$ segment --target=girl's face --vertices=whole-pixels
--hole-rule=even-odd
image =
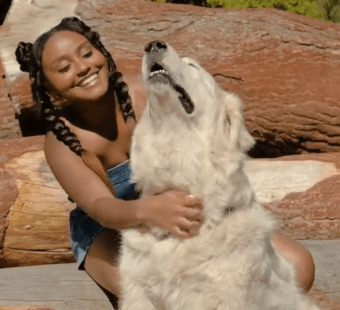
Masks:
[[[109,84],[109,73],[107,61],[100,51],[93,47],[87,38],[75,32],[69,31],[59,31],[51,36],[46,43],[42,55],[42,65],[47,82],[49,90],[53,93],[65,99],[76,103],[96,101],[100,99],[106,94]]]

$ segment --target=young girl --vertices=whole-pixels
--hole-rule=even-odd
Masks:
[[[130,180],[129,156],[131,139],[136,120],[127,87],[110,54],[101,43],[99,35],[76,17],[62,19],[61,23],[39,37],[34,44],[20,42],[17,48],[16,55],[22,71],[29,72],[31,81],[32,93],[40,114],[46,125],[46,134],[44,148],[46,159],[57,180],[68,195],[78,205],[70,214],[71,238],[72,248],[79,263],[79,269],[85,269],[94,280],[108,291],[119,297],[119,278],[117,264],[119,249],[119,230],[133,227],[144,228],[159,226],[168,230],[177,238],[191,238],[197,234],[203,222],[202,201],[197,197],[193,197],[179,190],[171,190],[154,197],[138,199],[139,194]],[[314,266],[312,257],[306,248],[288,237],[276,232],[273,236],[274,244],[280,253],[295,264],[297,271],[297,281],[306,292],[310,289],[314,278]]]

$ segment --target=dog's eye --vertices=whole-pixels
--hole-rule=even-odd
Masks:
[[[188,65],[193,67],[197,69],[198,71],[198,69],[194,64],[190,63]]]

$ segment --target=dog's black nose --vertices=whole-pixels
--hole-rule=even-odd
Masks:
[[[145,47],[145,52],[149,53],[153,52],[154,53],[158,51],[159,50],[168,48],[165,42],[158,40],[148,43]]]

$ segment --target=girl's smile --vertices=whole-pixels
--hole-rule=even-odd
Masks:
[[[76,86],[77,87],[89,87],[95,85],[98,80],[98,72],[96,73],[94,73],[87,77],[86,77],[79,82]]]

